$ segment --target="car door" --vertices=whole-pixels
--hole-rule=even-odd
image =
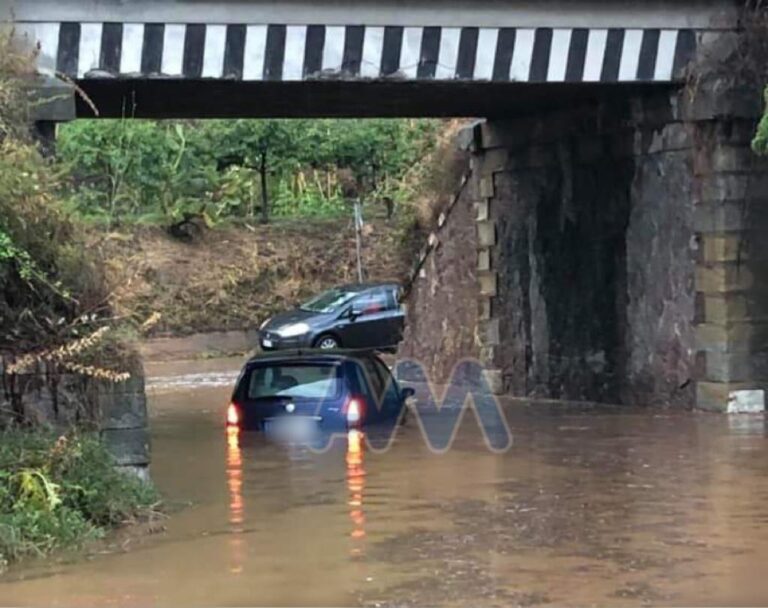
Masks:
[[[377,421],[383,417],[383,410],[385,403],[385,391],[386,387],[384,379],[372,358],[366,357],[361,360],[368,390],[367,398],[369,403],[368,421],[371,422]]]
[[[354,348],[375,348],[389,345],[387,341],[388,326],[390,322],[386,290],[382,288],[376,288],[367,291],[353,299],[350,305],[350,310],[360,314],[346,316],[340,320],[338,331],[343,347]]]
[[[386,312],[387,320],[382,337],[382,345],[389,346],[396,346],[402,339],[404,326],[405,314],[399,298],[399,287],[386,287],[387,303]]]
[[[397,416],[403,406],[403,401],[401,397],[399,387],[391,372],[384,362],[374,356],[372,360],[379,373],[384,385],[383,395],[381,399],[381,410],[382,414],[388,417],[393,416]]]

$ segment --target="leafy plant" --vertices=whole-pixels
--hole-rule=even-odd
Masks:
[[[768,87],[766,87],[764,95],[766,106],[766,110],[758,126],[756,134],[752,142],[752,147],[755,152],[763,155],[768,154]]]
[[[0,564],[30,555],[42,555],[58,548],[77,546],[104,533],[106,528],[140,516],[150,514],[157,500],[154,489],[116,470],[108,453],[96,436],[75,434],[58,437],[47,433],[23,431],[6,431],[0,439]]]
[[[7,379],[13,362],[30,353],[63,353],[47,371],[56,372],[65,367],[71,372],[98,376],[103,370],[91,361],[78,361],[71,346],[100,327],[116,328],[120,325],[136,325],[144,320],[116,319],[111,309],[103,266],[97,252],[87,247],[82,226],[61,204],[70,181],[67,168],[43,157],[30,138],[28,117],[30,102],[25,92],[28,78],[34,75],[33,55],[17,48],[12,37],[0,32],[0,356],[4,358],[2,379],[10,400],[13,417],[0,417],[0,426],[15,421],[24,422],[24,409],[14,389],[13,379]],[[131,165],[115,152],[111,161],[116,168],[108,184],[113,209],[126,191],[122,177],[130,172]],[[129,148],[131,141],[117,145],[116,151]],[[98,377],[116,378],[123,377],[118,374]],[[125,357],[112,360],[119,365]],[[23,480],[30,483],[34,476]]]
[[[173,223],[189,216],[200,216],[209,224],[238,218],[267,220],[270,215],[282,217],[331,216],[346,212],[348,194],[343,189],[342,171],[350,173],[364,199],[374,199],[386,196],[397,199],[397,186],[410,167],[431,149],[441,122],[424,120],[219,120],[192,122],[155,122],[128,119],[113,121],[78,121],[60,128],[59,155],[75,176],[70,204],[83,215],[111,223],[136,220],[154,223]]]

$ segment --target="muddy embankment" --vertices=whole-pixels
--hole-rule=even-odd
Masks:
[[[169,359],[210,357],[249,351],[255,344],[255,331],[263,320],[276,312],[295,305],[329,286],[357,281],[354,226],[351,218],[307,218],[302,220],[278,221],[268,225],[228,226],[208,230],[191,243],[170,237],[163,229],[154,227],[124,227],[109,233],[94,233],[93,245],[101,248],[106,259],[110,281],[113,286],[112,299],[117,314],[147,318],[159,312],[159,320],[141,347],[146,359]],[[413,258],[409,234],[404,221],[374,218],[364,227],[363,258],[366,280],[405,280]]]

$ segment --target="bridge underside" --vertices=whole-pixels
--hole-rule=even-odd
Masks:
[[[640,93],[647,94],[669,88],[671,84],[605,84],[563,83],[558,84],[404,82],[337,82],[245,82],[223,81],[169,80],[120,81],[114,80],[83,80],[79,84],[99,113],[99,117],[112,118],[124,116],[140,118],[226,118],[249,117],[270,118],[315,117],[449,117],[460,116],[505,117],[589,102],[610,102]],[[79,96],[76,114],[80,117],[94,117],[92,106]]]
[[[768,243],[768,165],[755,159],[749,146],[761,108],[760,78],[744,79],[746,36],[736,0],[535,0],[281,0],[18,0],[11,16],[0,1],[0,22],[14,20],[22,42],[37,49],[39,72],[76,82],[88,98],[78,98],[76,116],[161,118],[473,116],[491,119],[471,133],[472,182],[462,195],[464,220],[477,219],[474,231],[461,222],[459,238],[439,237],[447,281],[432,277],[421,291],[440,305],[410,307],[424,314],[457,308],[444,306],[451,272],[472,281],[466,306],[475,322],[452,324],[448,318],[411,325],[435,362],[449,351],[435,336],[454,326],[468,353],[481,359],[492,374],[494,387],[519,395],[689,405],[715,410],[764,409],[768,378]],[[696,87],[678,88],[691,75]],[[451,258],[451,242],[464,246]],[[748,60],[764,66],[764,56]]]

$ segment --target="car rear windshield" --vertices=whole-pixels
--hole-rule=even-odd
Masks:
[[[341,389],[337,365],[331,364],[283,364],[263,365],[252,368],[247,383],[248,388],[247,395],[249,399],[258,399],[279,397],[321,399],[337,397]]]
[[[359,293],[358,292],[348,291],[336,288],[334,288],[323,293],[313,298],[301,305],[300,309],[312,312],[325,313],[333,312],[348,302]]]

